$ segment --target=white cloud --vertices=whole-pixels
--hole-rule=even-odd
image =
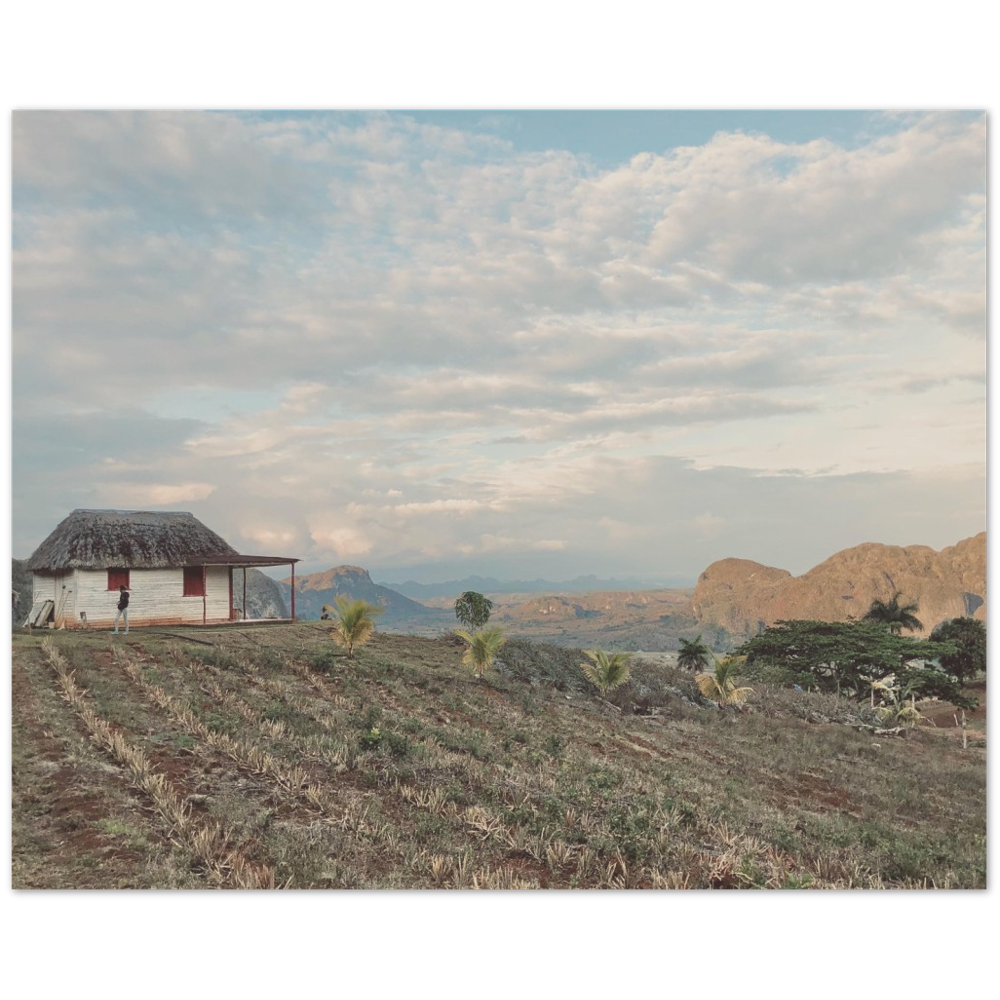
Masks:
[[[709,538],[717,537],[726,523],[725,519],[708,511],[693,518],[691,523],[697,532],[703,536]]]
[[[247,545],[289,547],[314,560],[368,559],[414,565],[449,554],[642,560],[678,528],[721,544],[737,539],[751,511],[777,547],[788,543],[766,507],[686,509],[660,531],[656,503],[673,490],[649,472],[660,462],[681,462],[685,484],[713,482],[723,469],[832,478],[874,473],[910,475],[977,462],[985,447],[985,216],[983,119],[934,113],[914,116],[889,135],[844,146],[825,140],[796,145],[757,135],[722,133],[704,145],[638,157],[604,172],[565,152],[519,154],[503,142],[378,114],[271,120],[252,115],[176,113],[16,113],[14,119],[13,361],[16,483],[27,508],[58,520],[69,506],[121,496],[136,504],[199,503]],[[31,427],[51,428],[52,444],[41,450],[26,447]]]
[[[240,528],[240,532],[243,538],[251,540],[259,545],[263,551],[285,550],[291,547],[300,540],[296,531],[268,526],[256,526],[243,524]]]
[[[361,557],[371,552],[372,544],[361,532],[356,529],[348,527],[323,527],[317,526],[312,528],[312,538],[320,546],[331,553],[338,559],[349,559]]]
[[[116,481],[113,488],[103,490],[104,502],[110,507],[141,508],[166,506],[204,500],[217,490],[215,485],[208,483],[159,484],[151,483],[132,483],[125,481]]]

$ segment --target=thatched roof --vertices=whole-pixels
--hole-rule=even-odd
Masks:
[[[197,564],[217,557],[221,560],[240,556],[227,542],[187,512],[162,512],[77,509],[63,520],[28,560],[28,568],[34,571],[50,571],[74,568],[86,569],[121,568],[163,568]]]

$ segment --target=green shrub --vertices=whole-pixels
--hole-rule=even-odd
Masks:
[[[382,717],[382,708],[377,705],[369,705],[364,708],[361,718],[360,727],[364,730],[369,730],[376,728]]]
[[[307,660],[310,669],[316,672],[328,675],[333,673],[339,660],[343,660],[343,654],[337,654],[331,648],[312,655]]]
[[[407,737],[391,732],[385,732],[383,735],[383,742],[390,756],[397,759],[403,759],[409,756],[413,746]]]
[[[381,747],[383,739],[383,735],[377,726],[372,726],[371,728],[363,732],[359,739],[359,745],[364,750],[375,750]]]

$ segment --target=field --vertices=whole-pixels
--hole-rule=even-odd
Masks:
[[[602,700],[582,677],[579,652],[518,641],[508,643],[503,669],[477,681],[461,663],[462,645],[454,639],[379,634],[350,661],[335,648],[319,623],[164,632],[134,630],[128,637],[96,632],[16,633],[12,661],[12,884],[14,888],[892,888],[986,888],[986,778],[985,709],[972,716],[967,747],[947,705],[924,706],[935,721],[899,736],[873,736],[863,706],[831,696],[758,687],[748,711],[719,710],[699,700],[691,676],[666,663],[636,662],[631,682]]]
[[[723,628],[698,621],[691,608],[692,589],[675,588],[643,591],[606,591],[534,593],[489,593],[494,605],[491,621],[522,637],[561,646],[590,647],[597,645],[610,650],[677,650],[679,638],[691,639],[700,634],[716,649],[727,648],[733,643]],[[426,635],[432,630],[437,634],[454,624],[454,598],[429,598],[422,603],[439,612],[438,616],[419,623],[423,627],[411,628],[412,621],[397,630]]]

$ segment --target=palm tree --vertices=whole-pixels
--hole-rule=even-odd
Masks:
[[[467,647],[463,656],[463,663],[470,667],[477,678],[481,678],[492,666],[501,648],[506,643],[506,638],[500,628],[485,628],[473,634],[463,630],[455,630],[455,634],[465,642]]]
[[[678,667],[688,670],[694,670],[704,666],[705,662],[712,657],[712,653],[704,643],[700,634],[693,640],[679,639]]]
[[[347,649],[349,659],[353,659],[355,647],[363,645],[370,639],[375,630],[374,616],[384,613],[384,609],[363,600],[352,600],[344,595],[336,597],[335,606],[323,605],[322,611],[333,616],[335,622],[330,634],[334,641]]]
[[[885,689],[889,696],[889,702],[875,711],[883,724],[909,725],[911,729],[916,726],[925,717],[916,709],[915,698],[915,692],[909,688],[900,689],[892,686],[886,685]],[[906,698],[910,699],[908,704]]]
[[[880,679],[865,675],[860,675],[860,679],[868,683],[870,687],[870,706],[874,711],[875,707],[875,692],[878,691],[884,694],[891,693],[897,690],[891,685],[894,680],[893,675]]]
[[[591,662],[579,664],[585,675],[599,690],[602,696],[606,696],[607,692],[623,684],[630,678],[630,654],[620,653],[609,654],[602,650],[594,650],[585,652]]]
[[[919,609],[918,603],[914,602],[901,606],[900,601],[902,594],[898,589],[887,603],[877,598],[873,600],[867,613],[863,616],[862,620],[878,622],[887,625],[892,634],[899,634],[904,628],[910,631],[923,631],[923,623],[914,616]]]
[[[745,658],[741,657],[727,657],[720,661],[717,661],[713,672],[696,674],[695,680],[702,695],[715,701],[720,707],[743,704],[753,692],[752,686],[736,687],[736,681]]]

